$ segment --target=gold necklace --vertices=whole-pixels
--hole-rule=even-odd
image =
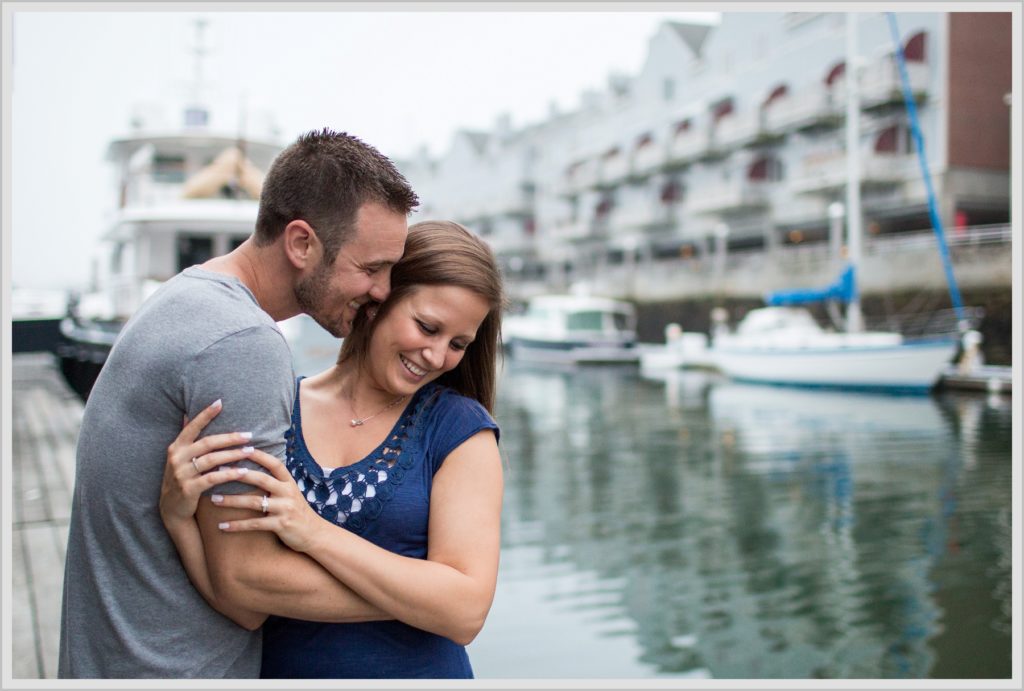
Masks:
[[[403,395],[393,400],[384,407],[373,414],[365,417],[360,418],[354,407],[354,396],[350,400],[350,406],[356,417],[350,420],[350,427],[356,427],[361,426],[366,422],[395,406],[407,396]]]

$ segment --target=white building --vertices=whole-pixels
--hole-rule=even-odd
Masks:
[[[421,217],[445,217],[460,221],[485,237],[502,257],[515,292],[522,295],[582,279],[604,281],[602,292],[642,300],[680,298],[716,290],[731,295],[756,295],[794,279],[784,255],[791,250],[829,247],[829,205],[844,200],[846,179],[845,116],[848,75],[846,13],[724,13],[717,26],[664,23],[650,40],[645,64],[636,76],[611,76],[604,91],[583,93],[579,108],[517,129],[503,116],[490,132],[458,132],[449,151],[438,160],[405,161],[401,165],[423,201]],[[1005,100],[1011,81],[1011,13],[895,13],[941,219],[950,232],[1009,221],[1009,109]],[[862,222],[869,241],[931,228],[926,188],[914,147],[889,20],[885,13],[858,13],[857,18]],[[868,291],[895,267],[878,265],[873,285],[870,255],[862,269]],[[828,256],[806,279],[827,282],[834,262]],[[751,260],[731,281],[735,255]],[[978,271],[978,280],[993,280],[991,272]],[[1009,229],[999,235],[1008,250]]]

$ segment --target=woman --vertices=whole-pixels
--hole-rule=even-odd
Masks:
[[[221,450],[239,443],[239,435],[217,435],[194,441],[201,430],[219,411],[215,404],[186,426],[170,449],[160,510],[194,584],[216,606],[194,520],[187,520],[203,491],[229,480],[242,480],[261,490],[259,494],[211,496],[216,505],[257,510],[256,517],[219,524],[224,531],[270,530],[291,548],[307,554],[391,620],[330,625],[271,616],[264,625],[263,678],[473,677],[464,647],[478,634],[493,600],[498,563],[502,478],[497,426],[492,418],[503,294],[499,269],[488,247],[459,224],[427,221],[411,226],[403,259],[392,268],[392,293],[371,318],[360,312],[335,366],[311,378],[298,378],[285,464],[251,448]],[[244,457],[257,462],[272,474],[211,468]]]

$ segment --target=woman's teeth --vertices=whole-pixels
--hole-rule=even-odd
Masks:
[[[400,358],[403,363],[411,372],[417,376],[424,376],[427,372],[427,371],[418,367],[411,362],[403,356],[400,356]]]

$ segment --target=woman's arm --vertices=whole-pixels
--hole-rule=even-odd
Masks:
[[[227,521],[220,525],[226,532],[273,531],[293,549],[310,555],[334,576],[372,604],[409,625],[442,635],[464,646],[473,640],[481,629],[493,599],[497,575],[500,540],[500,517],[503,485],[501,462],[494,433],[482,430],[451,452],[435,475],[431,492],[427,560],[405,557],[379,547],[345,529],[323,520],[311,509],[279,462],[258,452],[250,459],[273,471],[275,478],[252,472],[240,480],[263,489],[270,497],[267,517]],[[261,495],[237,495],[218,498],[221,506],[258,509]]]
[[[254,630],[261,626],[267,615],[236,606],[216,599],[208,571],[199,527],[194,517],[199,497],[203,491],[221,483],[237,479],[247,472],[246,468],[219,470],[202,474],[201,467],[211,467],[248,457],[251,450],[247,447],[225,451],[211,452],[215,448],[243,443],[249,438],[244,434],[232,434],[211,436],[199,442],[194,440],[210,420],[220,412],[222,403],[218,400],[205,409],[186,425],[168,449],[159,505],[161,518],[192,584],[211,607],[244,628]]]
[[[224,464],[250,457],[255,450],[249,447],[222,449],[245,443],[248,435],[236,433],[212,435],[195,442],[196,437],[220,410],[219,400],[197,415],[169,448],[160,499],[161,516],[191,582],[212,607],[245,628],[256,629],[269,614],[323,622],[358,622],[393,618],[354,593],[310,557],[292,551],[271,533],[226,535],[216,527],[216,513],[225,513],[211,505],[208,499],[199,500],[204,491],[225,483],[241,479],[250,471],[246,468],[218,468]],[[283,468],[277,458],[264,454],[265,459]],[[239,510],[234,517],[247,517],[254,514]],[[294,487],[294,483],[286,474],[285,479]]]

